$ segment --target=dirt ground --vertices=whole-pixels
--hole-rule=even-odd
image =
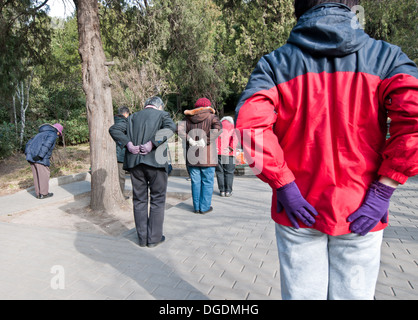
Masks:
[[[7,158],[0,160],[0,196],[11,194],[21,191],[33,186],[33,178],[30,166],[26,160],[24,153],[17,153]],[[88,171],[90,167],[89,144],[83,144],[76,146],[69,146],[65,148],[61,147],[56,147],[53,152],[51,159],[51,165],[50,170],[51,178],[62,176],[75,174]]]

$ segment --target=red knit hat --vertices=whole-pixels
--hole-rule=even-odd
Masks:
[[[196,102],[195,104],[195,108],[202,107],[210,107],[211,105],[211,103],[209,99],[205,98],[199,98]]]

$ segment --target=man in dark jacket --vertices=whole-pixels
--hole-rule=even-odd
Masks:
[[[42,125],[39,129],[39,133],[33,138],[28,141],[25,147],[26,160],[30,163],[33,175],[35,191],[37,199],[45,199],[53,196],[53,193],[49,193],[50,163],[50,157],[55,146],[57,137],[62,135],[63,127],[61,124],[57,123],[53,125],[47,124]]]
[[[164,104],[160,97],[152,97],[147,100],[144,109],[129,116],[128,120],[114,124],[108,131],[117,144],[128,149],[125,156],[123,169],[130,171],[131,175],[133,191],[134,217],[140,246],[154,247],[164,241],[163,228],[168,172],[167,140],[174,134],[176,127],[168,112],[163,111]],[[150,191],[150,211],[148,215],[148,187]]]
[[[180,122],[178,130],[179,136],[186,141],[186,163],[190,174],[194,211],[195,213],[204,214],[212,211],[211,201],[213,192],[214,174],[218,161],[216,140],[221,133],[221,124],[218,117],[215,115],[215,111],[211,106],[210,100],[206,98],[201,98],[196,101],[194,109],[185,111],[186,121]]]
[[[119,143],[116,143],[116,151],[118,167],[119,178],[119,182],[121,189],[122,193],[124,193],[125,185],[125,171],[123,168],[123,164],[125,156],[126,148],[119,145]],[[126,122],[128,117],[129,117],[130,112],[128,107],[124,106],[123,106],[119,108],[118,113],[114,118],[114,123],[116,124],[122,122]],[[129,197],[124,197],[127,198]]]
[[[286,44],[261,58],[253,72],[238,104],[236,127],[241,131],[244,151],[259,178],[272,187],[271,216],[275,222],[280,265],[281,292],[283,299],[373,299],[379,268],[383,230],[388,224],[388,210],[391,196],[399,183],[404,184],[410,176],[418,175],[418,71],[416,66],[397,46],[370,38],[361,27],[355,13],[359,0],[295,0],[295,11],[298,22],[292,31]],[[388,115],[392,120],[390,128],[391,138],[386,140],[386,123]]]

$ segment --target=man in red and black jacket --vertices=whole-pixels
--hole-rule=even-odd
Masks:
[[[269,184],[273,190],[271,215],[276,224],[276,232],[281,268],[281,286],[283,299],[366,299],[373,298],[380,262],[380,248],[383,232],[388,223],[389,200],[397,185],[405,183],[410,176],[418,175],[418,73],[416,65],[396,46],[370,38],[361,27],[354,13],[357,0],[333,1],[310,0],[302,1],[295,0],[295,10],[298,21],[285,45],[260,59],[236,108],[237,128],[241,133],[244,150],[248,161],[260,179]],[[390,139],[386,140],[387,117],[391,118]]]

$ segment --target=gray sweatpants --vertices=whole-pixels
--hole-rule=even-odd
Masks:
[[[362,300],[373,299],[380,265],[380,255],[383,231],[370,232],[365,236],[360,236],[352,233],[339,236],[330,236],[313,229],[304,228],[297,229],[276,224],[276,236],[279,254],[281,287],[282,298],[286,300]]]

